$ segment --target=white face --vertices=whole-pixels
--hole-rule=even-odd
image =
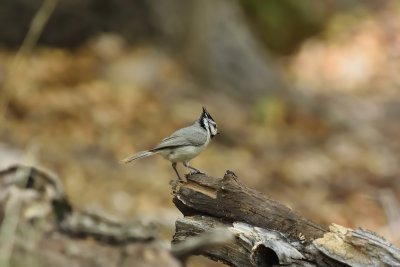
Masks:
[[[213,136],[217,135],[218,132],[217,125],[213,120],[209,120],[209,126],[211,137],[215,137]]]
[[[211,116],[203,106],[203,113],[202,113],[200,118],[199,121],[201,125],[209,134],[211,138],[218,134],[217,124],[216,123]]]
[[[217,124],[213,120],[207,117],[203,117],[203,123],[208,131],[209,131],[211,138],[218,134]]]

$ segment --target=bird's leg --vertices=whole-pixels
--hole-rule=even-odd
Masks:
[[[185,183],[185,180],[181,178],[181,177],[178,172],[176,167],[177,163],[175,162],[174,162],[173,161],[172,166],[177,176],[180,181],[184,181]]]
[[[197,173],[202,174],[206,174],[197,169],[191,166],[190,166],[188,161],[184,161],[183,164],[185,167],[190,169],[190,171],[191,169],[190,174],[195,174]]]

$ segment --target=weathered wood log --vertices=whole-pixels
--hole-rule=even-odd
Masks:
[[[271,266],[281,264],[293,266],[400,266],[400,250],[372,232],[360,229],[354,230],[335,225],[331,225],[329,230],[309,221],[286,207],[241,184],[232,172],[228,172],[223,179],[217,179],[200,174],[189,176],[187,183],[173,182],[174,202],[186,217],[177,220],[172,250],[167,249],[161,240],[156,239],[152,227],[139,222],[128,224],[111,220],[104,217],[76,210],[68,201],[57,177],[31,167],[15,166],[0,172],[0,263],[16,266],[25,266],[35,264],[39,266],[134,266],[182,266],[182,262],[190,255],[201,254],[233,266]]]
[[[270,266],[279,265],[302,266],[400,266],[400,250],[382,238],[371,232],[360,229],[354,230],[332,224],[328,229],[311,222],[285,206],[241,184],[233,172],[228,171],[222,179],[218,179],[201,174],[192,175],[187,177],[187,183],[173,181],[172,186],[175,204],[185,217],[177,220],[173,246],[190,237],[218,228],[224,227],[233,233],[236,237],[234,241],[206,249],[198,253],[217,261],[221,261],[231,266]]]

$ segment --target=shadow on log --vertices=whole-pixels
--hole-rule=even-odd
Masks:
[[[231,266],[276,266],[280,265],[299,266],[400,266],[400,250],[382,238],[371,232],[360,229],[354,230],[333,224],[327,229],[310,221],[283,205],[266,197],[260,193],[241,184],[233,172],[228,171],[222,179],[218,179],[201,174],[197,174],[187,177],[187,183],[173,181],[172,186],[175,204],[185,217],[176,221],[176,231],[173,241],[174,246],[187,239],[202,233],[224,228],[229,230],[235,237],[234,241],[206,249],[199,253],[217,261],[221,261]]]

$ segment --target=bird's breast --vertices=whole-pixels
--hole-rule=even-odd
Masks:
[[[162,156],[172,162],[179,162],[188,161],[192,159],[198,155],[204,150],[206,146],[205,145],[203,146],[186,146],[165,150],[159,154],[163,155]]]

